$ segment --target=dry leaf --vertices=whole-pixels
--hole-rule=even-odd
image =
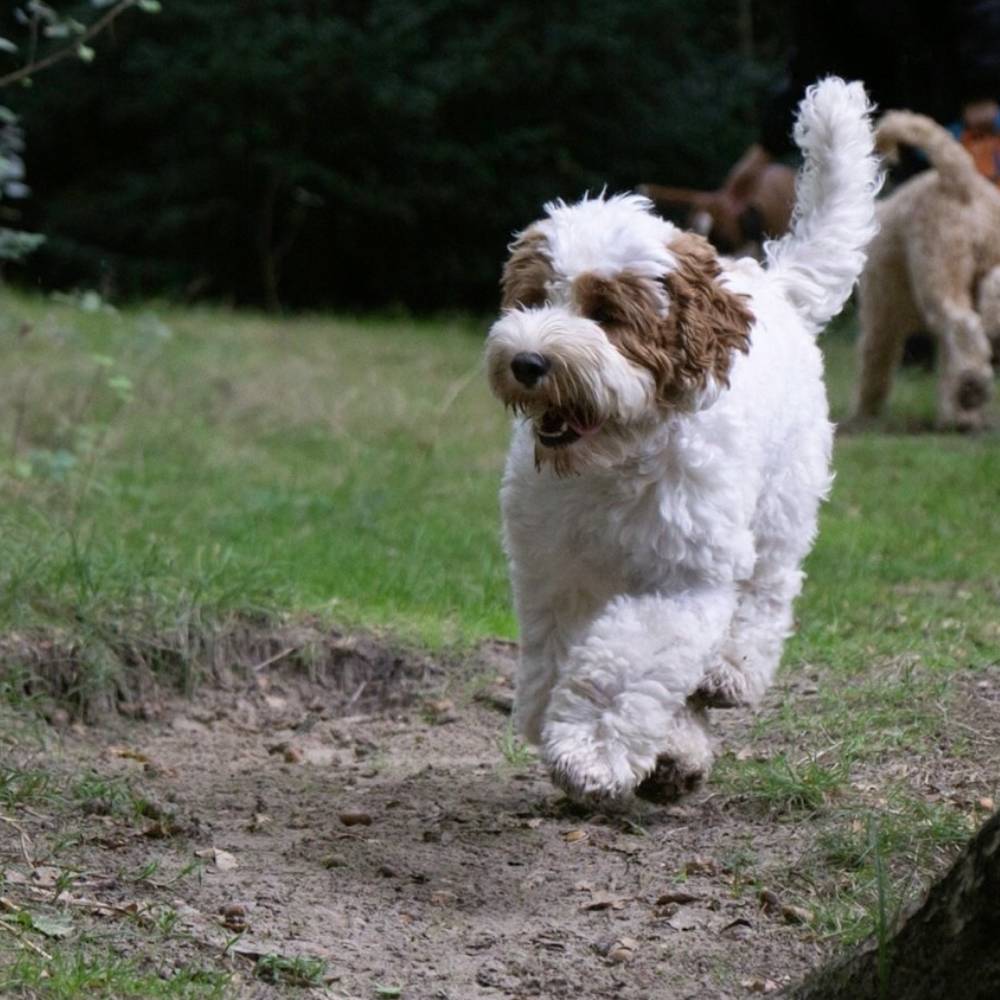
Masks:
[[[763,910],[768,913],[777,912],[780,908],[781,904],[779,896],[769,889],[762,889],[758,895],[758,899]]]
[[[268,827],[272,823],[272,819],[267,813],[255,813],[251,821],[248,825],[248,829],[252,832],[258,832]]]
[[[204,859],[211,860],[220,871],[229,871],[238,867],[238,863],[236,857],[231,853],[221,849],[213,848],[209,848],[193,852],[195,856]]]
[[[812,912],[802,907],[786,904],[781,907],[781,912],[782,916],[787,923],[798,924],[810,924],[813,920],[813,916]]]
[[[142,836],[149,839],[165,839],[176,835],[183,832],[184,828],[171,817],[168,816],[158,819],[142,831]]]
[[[34,929],[47,937],[59,939],[69,936],[73,930],[72,922],[66,917],[39,915],[31,915],[31,924]]]
[[[339,819],[342,824],[349,827],[354,826],[370,826],[373,822],[370,814],[362,811],[346,811],[339,814]]]
[[[563,833],[562,838],[567,844],[577,843],[588,839],[589,835],[586,830],[578,829]]]
[[[624,963],[630,961],[634,958],[639,946],[639,942],[635,939],[624,937],[613,942],[606,955],[608,961],[618,964]]]
[[[440,699],[425,703],[427,712],[431,722],[436,725],[441,725],[457,721],[458,717],[454,702],[448,699]]]
[[[720,869],[718,862],[713,858],[705,856],[696,856],[685,862],[684,869],[687,875],[694,874],[717,875]]]
[[[700,922],[696,916],[690,911],[686,910],[681,910],[667,920],[667,925],[675,930],[684,932],[696,929],[700,926]]]
[[[38,865],[33,870],[31,875],[32,881],[35,885],[44,888],[54,887],[62,872],[58,867],[43,865]]]
[[[778,983],[768,978],[755,978],[741,981],[741,985],[748,989],[751,992],[765,994],[769,994],[778,991],[780,987]]]
[[[603,892],[598,892],[593,895],[591,899],[581,904],[579,909],[583,911],[598,911],[608,909],[613,909],[618,910],[623,909],[627,901],[625,898],[613,896],[609,893]]]
[[[724,926],[720,931],[720,935],[729,938],[737,940],[744,940],[753,935],[753,928],[750,922],[744,918],[739,918]]]
[[[222,925],[229,930],[241,933],[247,931],[249,927],[246,907],[238,903],[222,905],[219,910]]]
[[[686,904],[697,900],[700,898],[689,891],[681,890],[670,890],[661,894],[657,897],[655,905],[661,906],[673,903],[680,904]]]

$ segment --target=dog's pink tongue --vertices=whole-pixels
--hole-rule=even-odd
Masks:
[[[569,419],[567,422],[571,429],[582,437],[592,435],[598,432],[602,425],[601,420],[591,424],[583,424]]]

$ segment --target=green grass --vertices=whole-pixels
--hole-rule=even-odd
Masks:
[[[507,418],[486,391],[479,362],[485,322],[311,318],[283,319],[206,309],[111,310],[90,299],[56,302],[4,292],[0,305],[0,526],[6,556],[0,565],[0,636],[41,631],[72,645],[75,669],[59,681],[79,703],[110,689],[125,661],[173,671],[181,685],[194,681],[200,639],[234,612],[259,618],[308,616],[348,626],[390,627],[400,638],[435,647],[515,634],[498,527],[497,490],[507,436]],[[933,415],[933,376],[904,371],[884,430],[837,439],[836,483],[824,514],[786,663],[806,663],[834,680],[823,685],[824,709],[804,721],[794,696],[778,724],[836,729],[839,737],[886,749],[926,732],[926,707],[956,669],[981,669],[998,661],[1000,447],[995,434],[974,438],[895,432],[929,423]],[[854,378],[851,318],[823,338],[834,418],[847,416]],[[25,690],[15,671],[28,669],[15,652],[6,656],[6,697]]]
[[[435,648],[515,632],[499,536],[497,490],[507,436],[507,419],[486,390],[479,364],[486,322],[266,317],[222,310],[161,307],[117,312],[86,297],[80,304],[7,293],[0,300],[0,525],[5,557],[0,566],[0,636],[38,630],[72,644],[75,668],[59,682],[81,704],[109,689],[126,662],[172,671],[183,686],[195,681],[200,640],[229,615],[310,616],[348,626],[390,627],[398,637]],[[998,660],[996,551],[1000,551],[1000,454],[996,434],[976,438],[895,432],[932,421],[934,379],[925,372],[903,372],[884,431],[837,439],[836,483],[824,513],[786,662],[811,664],[837,680],[823,687],[828,706],[805,725],[845,727],[866,742],[874,728],[884,746],[907,740],[924,725],[924,694],[956,669],[980,669]],[[823,338],[834,418],[846,417],[854,381],[851,318]],[[29,669],[14,652],[5,656],[7,696],[25,690],[15,671]],[[802,725],[797,708],[789,709],[788,724]]]
[[[210,1000],[230,995],[231,970],[215,953],[205,952],[198,964],[181,964],[172,948],[169,959],[158,959],[151,950],[173,936],[177,944],[176,912],[158,906],[155,919],[123,909],[117,925],[91,915],[85,907],[72,906],[67,897],[88,895],[76,887],[84,875],[74,848],[83,842],[109,836],[109,826],[131,837],[148,824],[152,808],[127,780],[76,770],[71,760],[55,761],[52,747],[32,749],[30,721],[0,705],[0,845],[0,988],[0,997],[65,1000],[85,997],[116,999]],[[123,883],[158,876],[160,888],[179,887],[195,871],[196,861],[171,874],[161,873],[159,860],[152,858],[135,871],[118,872]],[[24,877],[31,871],[45,874],[45,889],[25,889]]]
[[[218,311],[88,312],[78,307],[4,294],[0,311],[0,340],[6,356],[0,375],[0,529],[6,549],[0,572],[0,629],[60,628],[77,637],[88,662],[87,681],[100,688],[117,667],[112,650],[123,632],[140,637],[177,629],[195,632],[232,611],[311,613],[339,623],[390,626],[400,635],[435,647],[513,631],[499,538],[496,491],[506,438],[506,419],[485,391],[479,368],[483,328],[472,322],[276,319]]]
[[[0,338],[7,359],[0,372],[0,525],[6,552],[0,578],[0,631],[39,625],[65,627],[85,641],[95,670],[112,670],[107,623],[145,633],[181,626],[194,630],[230,610],[313,612],[349,624],[383,625],[431,645],[514,633],[499,538],[496,494],[507,434],[506,418],[486,390],[479,367],[484,323],[307,318],[287,320],[213,310],[93,311],[9,293],[1,299]],[[872,658],[912,647],[946,663],[962,656],[981,663],[998,636],[985,631],[1000,525],[993,514],[1000,487],[1000,453],[995,439],[867,434],[838,441],[837,481],[809,567],[811,581],[799,606],[802,625],[789,658],[832,661],[846,674],[865,671]],[[853,364],[849,335],[841,331],[826,340],[835,417],[846,413]],[[932,416],[930,377],[907,374],[899,392],[903,423]],[[954,629],[928,627],[953,618]]]
[[[39,769],[12,767],[5,764],[0,766],[0,806],[6,809],[17,808],[23,804],[41,801],[49,796],[51,787],[51,776],[47,771]]]
[[[797,882],[806,888],[801,901],[815,913],[814,928],[820,937],[837,941],[843,946],[850,946],[875,935],[881,945],[893,933],[910,901],[918,894],[923,879],[946,866],[973,833],[975,825],[971,818],[948,806],[926,802],[901,789],[892,790],[888,807],[875,809],[861,807],[834,815],[826,826],[821,826],[797,873]]]
[[[733,793],[747,797],[772,814],[793,816],[814,813],[823,808],[842,788],[848,779],[847,770],[842,756],[830,766],[816,759],[791,760],[787,754],[782,753],[769,760],[738,763],[732,758],[724,758],[714,778],[716,783]]]
[[[514,730],[513,720],[510,720],[498,740],[498,747],[505,761],[510,767],[517,768],[523,767],[533,762],[536,758],[536,754],[533,748],[523,742]]]
[[[276,954],[268,954],[260,957],[255,964],[255,975],[268,982],[301,987],[317,987],[322,986],[328,963],[321,959],[303,956],[289,957]]]
[[[163,978],[154,971],[144,970],[135,961],[122,959],[112,953],[92,955],[70,949],[55,949],[50,961],[28,951],[23,952],[10,966],[0,966],[0,995],[7,997],[25,997],[34,1000],[78,1000],[82,997],[104,1000],[214,1000],[226,997],[230,976],[224,973],[194,968],[175,970]]]

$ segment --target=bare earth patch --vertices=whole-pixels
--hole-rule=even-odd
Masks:
[[[775,992],[817,965],[830,950],[808,899],[817,828],[808,814],[777,814],[746,793],[719,784],[673,808],[642,807],[626,818],[575,812],[551,786],[539,765],[511,740],[503,704],[511,651],[499,644],[459,681],[425,665],[410,671],[400,690],[367,703],[362,692],[310,682],[278,663],[256,671],[252,681],[160,705],[152,721],[117,720],[100,728],[66,727],[37,750],[18,749],[19,764],[89,772],[105,791],[86,797],[73,822],[42,802],[8,813],[0,841],[8,914],[22,907],[70,920],[72,932],[106,937],[162,977],[192,965],[224,970],[234,976],[224,996],[285,997],[291,985],[303,996],[464,1000],[471,998],[728,998]],[[1000,693],[995,676],[962,686],[958,705],[978,741],[966,812],[992,781],[986,757],[996,758],[996,715],[986,711]],[[733,762],[780,751],[753,730],[748,713],[714,713]],[[862,794],[877,772],[861,767],[853,777]],[[129,789],[128,807],[116,806],[114,789]],[[794,691],[776,690],[765,712]]]

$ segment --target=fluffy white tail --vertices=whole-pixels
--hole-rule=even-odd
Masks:
[[[796,184],[796,202],[790,233],[764,246],[768,270],[806,321],[818,332],[842,308],[863,268],[866,246],[875,233],[874,199],[882,181],[878,161],[873,154],[873,136],[870,118],[872,109],[862,84],[829,77],[810,87],[800,105],[793,135],[805,158]]]

